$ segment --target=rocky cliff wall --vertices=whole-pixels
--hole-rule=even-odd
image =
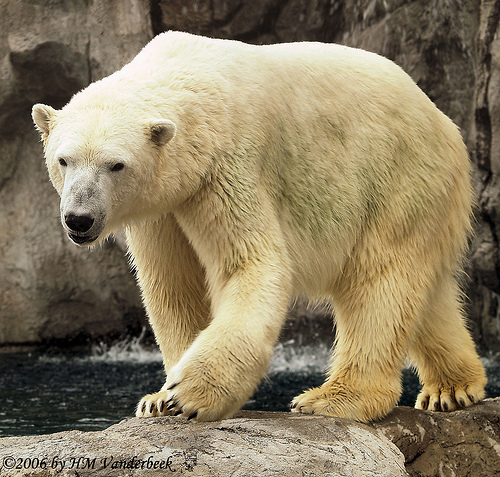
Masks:
[[[498,216],[500,169],[500,41],[496,36],[500,19],[500,0],[313,0],[111,0],[56,0],[49,2],[33,0],[0,0],[0,343],[21,343],[55,339],[80,339],[111,333],[121,334],[139,327],[144,320],[138,293],[119,242],[109,242],[101,249],[90,252],[74,248],[64,237],[58,220],[58,201],[45,173],[38,136],[31,125],[30,108],[34,102],[42,101],[59,108],[77,90],[117,69],[136,54],[153,35],[169,28],[257,43],[292,41],[333,41],[374,51],[393,59],[405,69],[440,108],[460,126],[475,166],[479,201],[476,239],[472,245],[470,272],[471,322],[477,343],[482,350],[500,351],[500,261],[499,252],[500,220]]]
[[[0,343],[34,343],[57,340],[60,344],[105,334],[122,334],[137,328],[143,318],[140,297],[121,248],[111,241],[91,253],[72,246],[65,237],[59,223],[58,198],[49,181],[42,158],[40,141],[30,122],[30,110],[34,102],[45,102],[58,107],[64,105],[74,93],[91,82],[111,73],[133,57],[152,36],[147,2],[134,1],[9,1],[0,1]]]

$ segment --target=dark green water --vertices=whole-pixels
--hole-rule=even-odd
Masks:
[[[54,354],[20,353],[0,355],[0,437],[51,433],[70,429],[85,430],[99,430],[134,414],[135,405],[144,394],[157,390],[163,385],[163,370],[159,353],[145,350],[137,342],[118,345],[110,349],[96,348],[91,354]],[[321,384],[323,380],[322,370],[327,358],[327,349],[306,349],[299,354],[283,345],[277,351],[269,372],[269,380],[264,380],[256,394],[246,405],[246,409],[281,411],[287,410],[292,398],[307,388]],[[400,405],[413,405],[418,391],[418,380],[410,370],[404,370],[404,392]],[[487,368],[490,381],[487,390],[490,397],[500,395],[500,363],[489,360]]]

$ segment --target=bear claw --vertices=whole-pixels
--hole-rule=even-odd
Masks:
[[[456,384],[452,386],[434,385],[424,385],[415,403],[415,408],[423,410],[451,412],[457,409],[463,409],[480,401],[484,396],[484,384],[481,382],[466,385]]]
[[[167,406],[173,401],[174,397],[175,396],[171,396],[165,403],[166,407]]]
[[[178,402],[176,401],[172,402],[167,408],[167,410],[171,410],[178,406]]]

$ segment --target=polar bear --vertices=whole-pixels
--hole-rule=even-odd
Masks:
[[[415,406],[420,409],[449,411],[475,403],[484,397],[485,373],[464,322],[458,280],[469,234],[472,197],[469,158],[457,128],[395,63],[372,53],[333,44],[299,43],[257,46],[169,31],[154,38],[126,67],[80,92],[60,111],[39,103],[33,107],[33,119],[42,136],[49,177],[61,197],[61,222],[70,239],[80,246],[92,246],[123,227],[149,319],[164,359],[166,382],[159,392],[144,396],[137,406],[136,416],[180,415],[202,421],[222,419],[232,415],[251,396],[265,373],[291,298],[298,294],[330,299],[335,311],[337,337],[325,384],[295,397],[291,410],[369,421],[385,416],[397,402],[401,391],[401,371],[405,356],[415,364],[423,387]]]

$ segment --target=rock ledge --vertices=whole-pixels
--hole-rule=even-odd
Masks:
[[[168,417],[144,419],[130,418],[99,432],[71,431],[41,436],[0,438],[1,476],[146,476],[163,475],[222,476],[363,476],[378,477],[453,475],[493,476],[500,474],[500,398],[488,400],[467,410],[446,414],[425,412],[403,407],[396,408],[386,419],[369,426],[342,419],[281,413],[242,411],[234,418],[220,422],[202,423],[189,422],[181,418]]]

